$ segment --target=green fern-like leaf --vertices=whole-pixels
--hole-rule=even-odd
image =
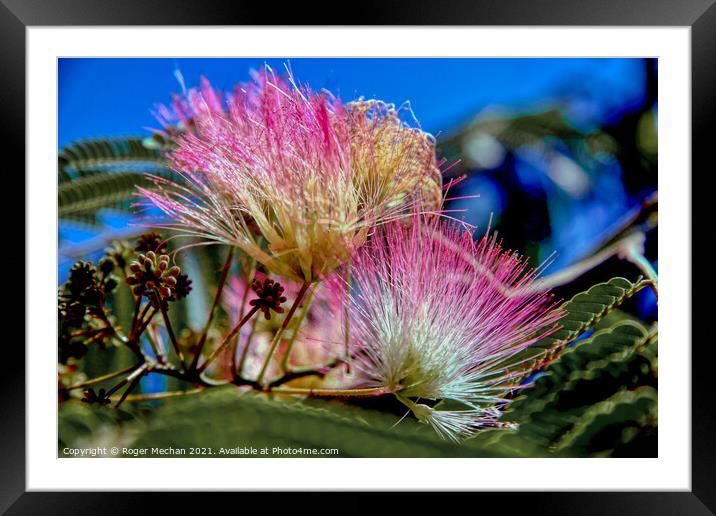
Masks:
[[[605,396],[604,390],[611,384],[616,389],[623,388],[624,382],[635,383],[643,376],[651,374],[650,360],[640,354],[650,340],[650,333],[641,323],[627,320],[598,332],[563,352],[558,360],[551,364],[543,375],[536,379],[533,386],[524,392],[524,396],[515,401],[511,409],[513,416],[524,420],[535,414],[544,413],[549,407],[552,411],[559,407],[561,398],[565,398],[568,392],[574,400],[569,406],[573,407],[575,403],[588,404],[591,397],[583,393],[580,397],[580,388],[594,390],[595,384],[602,388],[592,395]],[[565,404],[563,399],[560,407],[564,410]]]
[[[646,387],[655,388],[657,381],[657,338],[655,329],[650,331],[640,322],[626,315],[615,316],[620,305],[648,284],[640,281],[633,283],[623,278],[614,278],[575,296],[562,307],[565,313],[560,322],[562,329],[540,341],[537,345],[559,351],[543,372],[534,379],[532,385],[520,391],[520,396],[511,404],[506,417],[521,424],[517,435],[501,434],[499,440],[528,440],[555,452],[569,454],[575,452],[568,446],[555,446],[564,436],[571,432],[590,407],[603,402],[618,393]],[[586,332],[595,329],[594,334],[580,341],[576,340]],[[642,429],[630,430],[640,435]]]
[[[656,389],[656,335],[648,330],[639,322],[627,319],[600,330],[563,352],[530,387],[526,388],[509,409],[507,417],[521,425],[516,439],[526,439],[555,452],[570,455],[578,455],[585,451],[581,448],[572,448],[565,436],[571,434],[593,407],[599,405],[619,393],[646,388]],[[613,433],[602,433],[599,441],[589,453],[596,453],[598,449],[607,454],[628,441],[635,435],[649,436],[652,430],[633,425],[628,421],[624,421],[624,429],[629,428],[630,435],[628,439]]]
[[[624,278],[618,277],[605,282],[595,285],[586,291],[576,295],[570,300],[564,303],[561,308],[566,313],[559,321],[561,329],[538,342],[536,346],[550,349],[568,344],[593,327],[613,310],[646,286],[646,282],[640,281],[633,283]]]
[[[94,170],[120,166],[126,169],[128,165],[149,165],[153,167],[166,167],[166,160],[160,151],[148,148],[142,144],[142,138],[131,137],[127,138],[103,139],[95,139],[76,142],[62,148],[58,154],[58,168],[61,182],[69,180],[75,177],[79,171],[88,170]]]
[[[141,172],[123,171],[122,172],[100,173],[79,177],[74,180],[61,183],[58,189],[58,217],[65,218],[86,214],[92,214],[101,208],[116,207],[120,204],[132,200],[135,194],[137,186],[145,186],[150,183]]]
[[[60,218],[79,221],[90,224],[96,223],[96,213],[99,209],[108,208],[127,210],[131,204],[137,186],[146,186],[150,183],[145,176],[146,172],[166,177],[170,175],[166,160],[160,151],[143,146],[141,138],[117,138],[88,140],[74,143],[61,149],[58,155],[58,214]]]
[[[570,450],[571,454],[579,455],[594,454],[602,455],[613,451],[614,443],[618,446],[631,443],[636,436],[656,427],[657,415],[657,391],[651,387],[645,386],[632,391],[620,391],[609,398],[590,407],[575,423],[570,430],[562,436],[555,446],[556,451]]]

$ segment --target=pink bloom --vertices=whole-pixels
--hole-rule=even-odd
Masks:
[[[384,226],[355,256],[352,267],[353,285],[349,313],[354,363],[364,386],[381,386],[396,390],[396,395],[421,421],[428,422],[440,433],[451,438],[470,435],[481,428],[506,425],[498,421],[503,408],[525,374],[525,368],[541,351],[530,349],[538,332],[551,329],[561,314],[554,309],[550,294],[530,289],[538,272],[528,268],[524,260],[514,253],[502,251],[495,238],[486,235],[475,243],[470,231],[462,230],[458,223],[417,215],[410,226],[396,223]],[[418,403],[421,399],[450,401],[452,408],[431,407]]]
[[[430,197],[432,209],[439,208],[441,177],[436,165],[434,141],[429,135],[404,124],[390,105],[375,101],[359,101],[345,106],[328,92],[317,92],[279,78],[268,68],[227,96],[216,92],[205,79],[199,90],[190,90],[185,97],[175,99],[173,113],[165,108],[159,112],[165,123],[177,118],[185,129],[169,157],[172,167],[184,180],[180,183],[154,177],[156,188],[139,191],[173,220],[167,226],[184,235],[237,246],[272,272],[301,283],[319,280],[347,260],[366,241],[373,226],[404,216],[421,199]]]

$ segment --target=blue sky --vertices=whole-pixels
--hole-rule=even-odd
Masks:
[[[486,106],[497,105],[518,108],[533,106],[548,98],[585,90],[597,97],[606,113],[638,99],[641,94],[641,66],[637,59],[493,59],[489,58],[387,59],[382,58],[318,59],[290,59],[290,64],[297,79],[316,88],[326,87],[346,101],[360,96],[377,98],[398,104],[409,101],[423,128],[435,134],[447,132],[466,121]],[[224,59],[64,58],[59,60],[59,113],[58,144],[62,146],[74,140],[91,137],[123,136],[144,133],[144,128],[156,125],[150,111],[154,104],[168,101],[171,93],[182,90],[174,71],[180,70],[188,87],[196,85],[201,74],[207,76],[216,87],[227,88],[248,78],[249,70],[267,64],[277,70],[283,70],[286,59]]]

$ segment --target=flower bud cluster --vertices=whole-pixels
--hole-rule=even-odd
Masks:
[[[266,320],[270,319],[272,310],[279,314],[285,311],[280,305],[288,299],[282,295],[284,292],[284,287],[271,279],[267,278],[263,280],[254,280],[252,284],[252,288],[259,297],[248,302],[251,306],[258,307],[262,312]]]
[[[177,266],[170,266],[170,257],[166,254],[157,255],[153,250],[139,255],[129,266],[131,274],[127,279],[127,283],[131,286],[134,294],[138,296],[145,296],[150,299],[157,293],[165,300],[175,298],[177,283],[182,270]]]

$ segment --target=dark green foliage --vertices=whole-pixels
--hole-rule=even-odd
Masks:
[[[140,423],[141,411],[128,411],[123,408],[118,409],[107,406],[89,406],[76,400],[65,403],[61,404],[59,408],[58,427],[59,440],[58,445],[58,456],[64,456],[62,450],[66,447],[79,447],[88,446],[104,432],[108,433],[114,430],[118,435],[129,422]]]
[[[454,457],[465,456],[502,457],[514,455],[514,450],[496,446],[478,438],[459,445],[440,439],[431,429],[407,418],[397,426],[395,417],[378,412],[349,407],[339,403],[320,400],[286,401],[255,394],[241,394],[235,387],[223,387],[196,395],[166,400],[145,414],[133,408],[131,412],[112,413],[113,409],[96,405],[79,407],[76,402],[66,403],[60,410],[61,432],[65,439],[60,443],[74,446],[79,442],[89,447],[88,439],[94,435],[112,437],[126,446],[144,448],[176,448],[211,447],[214,456],[220,456],[220,448],[230,449],[238,446],[269,447],[269,455],[284,455],[272,452],[272,448],[338,448],[340,457]],[[525,443],[520,451],[523,456],[532,456],[538,452]]]
[[[508,440],[528,440],[557,454],[570,456],[599,455],[654,455],[656,451],[657,328],[648,329],[641,322],[624,315],[606,318],[608,314],[639,289],[639,283],[633,284],[621,278],[615,278],[606,283],[596,285],[565,304],[567,327],[554,337],[557,345],[571,341],[588,329],[594,328],[594,333],[564,349],[559,355],[512,404],[505,417],[520,424],[519,432],[500,436]]]
[[[569,450],[572,455],[582,456],[591,454],[600,455],[612,454],[616,452],[623,456],[624,449],[638,445],[637,439],[651,440],[656,436],[657,414],[657,391],[653,387],[643,386],[633,390],[621,390],[607,399],[593,405],[578,418],[568,432],[561,436],[555,446],[556,450]],[[654,438],[651,446],[657,446]]]

